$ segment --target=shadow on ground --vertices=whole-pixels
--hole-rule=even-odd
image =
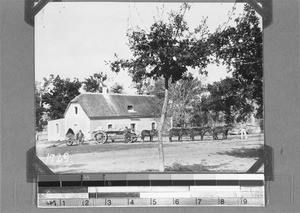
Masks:
[[[234,149],[230,151],[223,152],[219,152],[215,154],[222,155],[227,155],[235,157],[244,158],[259,158],[264,155],[264,150],[262,145],[260,148],[244,148]]]
[[[171,165],[173,166],[166,166],[164,172],[178,172],[182,173],[187,172],[187,173],[191,172],[195,173],[210,173],[215,169],[222,167],[228,163],[223,163],[218,165],[210,166],[202,164],[184,165],[179,164],[179,163],[176,162]],[[147,170],[144,172],[158,172],[158,170]]]

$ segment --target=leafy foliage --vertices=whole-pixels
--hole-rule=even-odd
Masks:
[[[208,62],[209,50],[207,42],[206,43],[207,38],[201,27],[191,33],[184,18],[184,15],[189,6],[185,3],[179,12],[171,12],[169,22],[157,21],[150,27],[150,33],[138,28],[129,30],[127,34],[129,41],[129,47],[133,54],[133,59],[118,59],[115,61],[110,63],[110,66],[113,71],[118,72],[122,69],[127,69],[131,75],[134,82],[140,82],[148,77],[156,79],[163,77],[165,80],[164,88],[168,89],[168,82],[170,78],[174,83],[182,78],[188,67],[194,68],[198,67],[205,68]],[[202,38],[198,35],[203,34]]]
[[[104,81],[107,80],[107,75],[102,72],[98,73],[95,73],[91,76],[88,78],[87,78],[82,82],[84,86],[83,85],[83,89],[87,92],[97,92],[101,93],[103,92],[102,89],[104,85]]]
[[[217,116],[220,111],[225,115],[225,121],[227,124],[232,123],[236,120],[241,120],[245,118],[249,113],[253,111],[253,106],[247,98],[249,94],[242,93],[240,87],[240,83],[234,78],[227,78],[218,82],[214,82],[213,84],[209,84],[207,88],[210,95],[207,100],[208,109],[212,111]],[[217,120],[217,117],[214,117],[215,121]]]
[[[204,88],[203,87],[201,81],[196,78],[193,78],[190,76],[187,78],[182,79],[175,84],[173,86],[172,91],[170,97],[170,99],[172,102],[170,109],[171,112],[173,117],[174,126],[177,126],[184,127],[188,124],[190,124],[191,119],[195,112],[194,107],[196,103],[200,102],[201,94],[202,93]]]
[[[255,12],[249,5],[245,5],[244,9],[245,13],[243,17],[235,19],[236,26],[232,27],[228,27],[222,30],[220,29],[215,33],[211,35],[209,40],[212,44],[212,48],[217,60],[221,60],[225,64],[227,64],[228,71],[232,72],[232,76],[239,85],[238,89],[240,94],[245,94],[249,100],[254,100],[258,107],[256,117],[261,118],[263,115],[263,70],[262,31],[259,20]]]
[[[47,105],[47,110],[46,110],[50,119],[58,119],[63,118],[64,113],[70,101],[80,94],[79,90],[82,84],[78,79],[73,79],[73,81],[72,82],[69,78],[65,79],[61,79],[58,74],[53,80],[52,85],[52,89],[48,92],[46,92],[43,96],[43,103]]]
[[[123,86],[117,83],[115,83],[111,88],[111,92],[114,93],[118,93],[119,94],[123,93],[124,88],[123,87]]]

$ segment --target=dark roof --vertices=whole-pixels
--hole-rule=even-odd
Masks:
[[[89,118],[94,118],[117,117],[154,117],[154,107],[157,102],[155,96],[143,95],[137,95],[115,94],[87,93],[83,93],[74,98],[69,104],[66,110],[67,111],[71,103],[79,103]],[[133,106],[134,112],[129,112],[127,106]]]

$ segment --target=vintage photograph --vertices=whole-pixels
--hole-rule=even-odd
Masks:
[[[252,167],[264,154],[263,67],[263,29],[261,16],[247,3],[213,3],[111,2],[49,2],[35,17],[35,94],[36,122],[36,155],[50,172],[57,174],[92,173],[155,173],[159,172],[172,173],[264,173],[263,165]]]

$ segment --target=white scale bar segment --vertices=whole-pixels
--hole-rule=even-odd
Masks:
[[[189,198],[191,197],[191,193],[189,192],[172,192],[168,193],[162,192],[154,193],[156,192],[152,193],[154,192],[149,193],[145,192],[146,193],[141,192],[143,193],[140,193],[140,198],[175,198],[173,197],[182,198]]]
[[[89,198],[89,194],[87,193],[48,193],[46,194],[40,194],[38,195],[40,199],[59,199],[76,198],[80,198],[87,199]]]
[[[88,192],[91,193],[106,193],[111,192],[109,193],[120,192],[120,193],[127,192],[186,192],[190,191],[190,187],[188,186],[150,186],[136,186],[138,187],[132,186],[134,187],[129,186],[126,186],[122,187],[88,187]]]

